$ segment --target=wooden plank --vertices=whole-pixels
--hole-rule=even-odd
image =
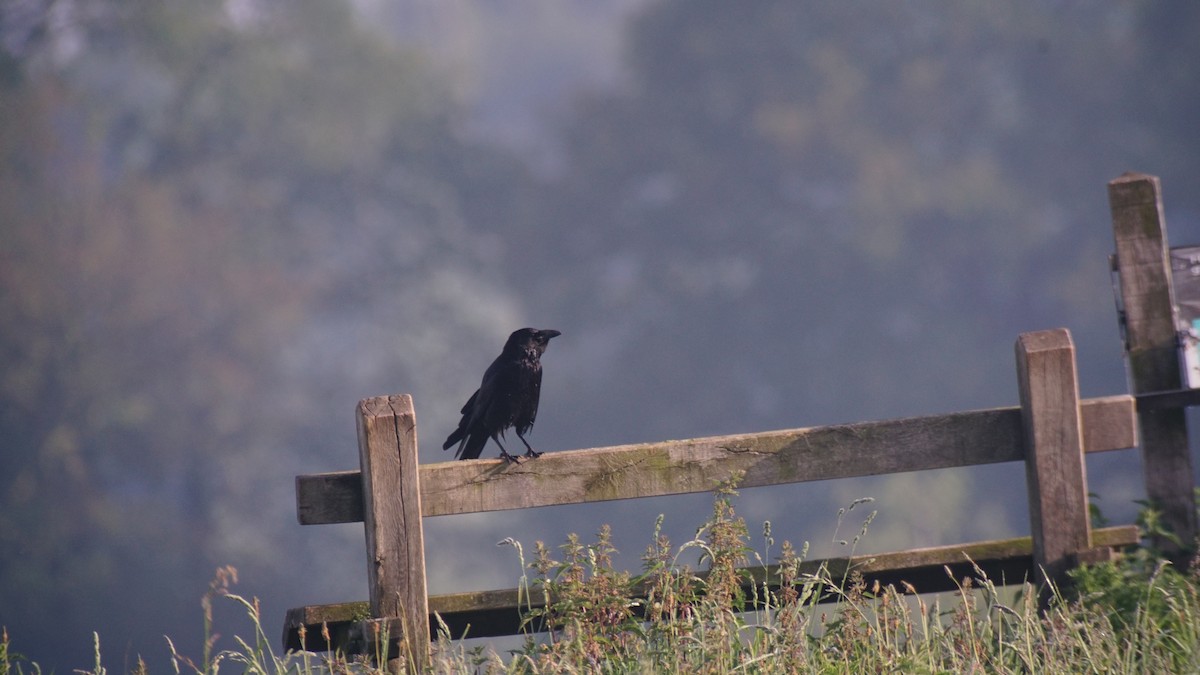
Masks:
[[[430,663],[429,644],[425,637],[429,634],[428,611],[415,418],[411,396],[401,395],[365,399],[358,404],[358,431],[361,467],[371,613],[376,618],[400,618],[412,664],[419,673]],[[400,667],[394,661],[388,667],[395,672]]]
[[[1059,582],[1072,565],[1076,554],[1091,548],[1090,520],[1074,345],[1066,328],[1022,334],[1016,344],[1019,389],[1026,442],[1026,469],[1034,560],[1052,582]]]
[[[300,524],[310,524],[336,522],[362,522],[364,517],[363,506],[362,477],[361,471],[352,470],[320,474],[320,480],[313,480],[314,476],[298,475],[296,481],[297,518]],[[331,514],[337,514],[334,520],[330,520]]]
[[[955,590],[955,584],[967,576],[976,576],[971,560],[997,585],[1023,583],[1033,570],[1031,537],[1017,538],[824,560],[803,561],[801,573],[814,574],[823,566],[837,579],[848,567],[862,572],[868,584],[875,582],[900,586],[901,582],[912,584],[920,593]],[[539,602],[530,603],[516,588],[433,596],[429,600],[431,625],[436,626],[435,612],[442,617],[452,636],[488,637],[517,634],[521,630],[519,609],[542,606]],[[289,610],[284,628],[284,647],[299,649],[299,627],[305,626],[307,635],[320,634],[322,620],[334,631],[347,635],[350,624],[360,622],[368,603],[359,602],[306,607]],[[1138,544],[1138,527],[1130,525],[1093,530],[1095,550],[1119,548]],[[743,570],[756,583],[778,584],[778,565]],[[307,642],[311,651],[324,651],[327,647]]]
[[[710,491],[736,471],[745,474],[739,484],[743,488],[1016,460],[1020,459],[1019,418],[1003,411],[994,410],[915,418],[582,450],[568,453],[549,453],[535,461],[511,464],[492,459],[427,465],[421,476],[426,515],[442,515]]]
[[[331,651],[341,645],[345,645],[349,642],[351,625],[370,616],[370,604],[366,601],[308,606],[289,609],[285,615],[282,643],[285,649],[319,652]]]
[[[1128,368],[1134,394],[1181,389],[1183,384],[1177,355],[1175,314],[1168,246],[1160,183],[1158,177],[1142,174],[1126,174],[1108,183],[1108,187],[1125,324]],[[1148,497],[1162,513],[1164,523],[1189,547],[1198,532],[1186,418],[1184,409],[1144,410],[1139,414],[1145,482]],[[1177,564],[1186,562],[1189,554],[1169,540],[1159,539],[1154,544],[1170,554]]]
[[[423,514],[429,516],[707,491],[736,470],[747,471],[741,487],[749,487],[1023,460],[1024,454],[1018,406],[896,420],[551,453],[515,466],[496,460],[454,461],[420,466]],[[297,476],[297,515],[302,524],[355,522],[360,518],[361,482],[349,479],[356,471]],[[1087,451],[1098,452],[1134,447],[1137,443],[1133,399],[1127,395],[1084,400],[1082,407]]]
[[[1135,397],[1137,410],[1139,413],[1154,410],[1200,406],[1200,389],[1183,389],[1181,390],[1173,390],[1143,393]]]
[[[1080,408],[1084,450],[1088,453],[1127,449],[1137,447],[1138,443],[1136,405],[1135,399],[1127,394],[1081,400]]]

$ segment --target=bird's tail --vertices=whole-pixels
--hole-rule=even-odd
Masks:
[[[454,445],[460,443],[465,433],[465,429],[461,426],[453,432],[446,440],[443,445],[443,450],[447,450]]]
[[[456,455],[456,459],[466,460],[467,459],[479,459],[483,449],[487,442],[488,438],[485,434],[476,433],[466,437],[465,441],[461,443]]]

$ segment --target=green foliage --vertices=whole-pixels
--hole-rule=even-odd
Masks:
[[[777,578],[757,584],[742,569],[726,567],[729,562],[762,557],[751,550],[744,522],[734,513],[731,488],[718,492],[710,518],[692,540],[675,549],[661,534],[661,516],[637,577],[612,569],[611,531],[603,527],[593,544],[584,544],[573,534],[561,548],[561,560],[552,558],[549,549],[539,541],[535,560],[527,566],[536,576],[521,585],[541,589],[525,612],[529,630],[549,630],[545,637],[531,635],[507,662],[478,648],[469,663],[487,672],[544,673],[572,672],[761,673],[824,672],[1077,672],[1081,662],[1098,672],[1139,670],[1189,672],[1200,658],[1198,579],[1173,572],[1147,553],[1075,572],[1072,596],[1055,593],[1049,610],[1039,611],[1037,589],[1026,585],[1017,590],[999,588],[976,567],[980,583],[964,582],[956,593],[932,597],[915,595],[914,587],[866,587],[856,571],[839,578],[824,569],[810,576],[797,573],[805,554],[784,541],[777,560]],[[461,672],[466,654],[444,635],[437,654],[445,672]],[[705,570],[696,572],[679,563],[682,553],[698,548]],[[762,531],[767,551],[774,545],[769,522]],[[873,514],[866,516],[855,543],[864,535]]]
[[[1186,570],[1181,570],[1166,560],[1165,553],[1154,548],[1155,542],[1167,542],[1180,547],[1181,540],[1162,523],[1160,511],[1148,500],[1137,500],[1140,506],[1137,523],[1147,545],[1129,550],[1118,560],[1078,568],[1071,571],[1067,593],[1071,600],[1091,613],[1102,614],[1119,638],[1134,646],[1149,642],[1172,665],[1167,670],[1174,672],[1189,672],[1196,670],[1197,656],[1193,647],[1200,638],[1200,630],[1195,624],[1196,613],[1200,608],[1200,565],[1193,559]],[[1134,656],[1139,670],[1159,670],[1142,662],[1140,655]],[[1148,648],[1136,649],[1139,654]]]
[[[839,579],[823,568],[813,575],[798,572],[806,551],[781,543],[774,577],[757,581],[738,565],[753,557],[760,564],[774,546],[769,522],[763,528],[764,553],[753,552],[744,522],[734,511],[732,487],[719,490],[710,516],[693,539],[676,548],[661,533],[661,516],[637,576],[615,569],[611,529],[603,526],[591,544],[572,534],[556,553],[539,541],[532,561],[526,562],[520,543],[508,540],[534,578],[522,577],[526,642],[504,658],[486,646],[467,649],[442,629],[434,648],[432,673],[673,673],[699,675],[741,672],[761,673],[964,672],[1013,673],[1194,672],[1200,667],[1200,575],[1176,571],[1144,548],[1118,560],[1073,571],[1069,593],[1055,592],[1047,610],[1038,608],[1038,590],[1026,584],[1017,591],[997,587],[976,567],[977,581],[965,580],[955,592],[933,597],[917,595],[913,587],[867,587],[857,571]],[[169,642],[176,674],[215,675],[224,668],[258,675],[337,673],[378,675],[387,653],[352,658],[338,652],[320,655],[304,651],[277,654],[262,629],[259,602],[231,593],[237,571],[220,568],[202,601],[205,619],[205,649],[199,662],[185,657]],[[211,611],[217,598],[237,603],[250,619],[253,639],[234,638],[235,648],[216,650]],[[0,643],[0,675],[41,673],[37,665],[23,660],[12,650],[6,631]],[[693,572],[680,558],[698,550],[704,569]],[[92,675],[104,675],[98,634]],[[413,672],[412,664],[401,655],[401,671]],[[139,658],[132,672],[147,672]]]
[[[542,673],[574,672],[759,673],[826,672],[1077,672],[1081,662],[1096,672],[1137,670],[1187,672],[1200,660],[1198,579],[1173,572],[1148,554],[1134,553],[1120,561],[1076,571],[1072,595],[1055,594],[1048,611],[1039,611],[1037,589],[1026,585],[1015,591],[998,587],[976,568],[980,582],[965,581],[956,593],[932,597],[915,595],[914,587],[866,587],[856,571],[837,578],[824,569],[810,576],[797,573],[804,554],[785,541],[780,548],[776,577],[759,584],[731,563],[764,558],[752,551],[744,522],[734,512],[730,487],[718,492],[712,514],[693,539],[675,549],[661,534],[661,516],[643,560],[643,572],[635,578],[612,568],[611,532],[604,527],[591,545],[572,535],[561,548],[562,560],[554,559],[541,542],[530,566],[541,602],[525,610],[530,630],[549,630],[547,637],[530,636],[507,662],[479,650],[471,664],[489,672]],[[447,672],[459,672],[445,660],[464,657],[444,635],[438,654]],[[696,572],[679,562],[682,553],[699,549],[704,570]],[[762,529],[767,555],[774,543],[769,522]],[[866,516],[854,544],[863,536],[875,513]]]
[[[1196,623],[1200,614],[1200,578],[1195,571],[1182,572],[1142,548],[1129,553],[1118,562],[1107,562],[1071,571],[1070,597],[1080,613],[1090,616],[1112,631],[1113,639],[1131,646],[1125,659],[1136,670],[1144,672],[1194,672],[1200,663],[1197,647],[1200,643],[1200,626]]]
[[[1157,541],[1183,548],[1185,545],[1180,538],[1163,520],[1161,510],[1150,499],[1135,500],[1139,507],[1136,523],[1145,538],[1149,539],[1152,543]]]
[[[22,675],[29,673],[40,675],[42,669],[35,663],[30,663],[18,653],[12,650],[7,628],[0,626],[0,675]]]

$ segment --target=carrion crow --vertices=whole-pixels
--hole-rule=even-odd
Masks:
[[[508,453],[500,441],[509,427],[514,428],[518,437],[527,448],[526,457],[537,457],[541,454],[533,449],[523,436],[534,425],[539,403],[542,374],[540,358],[545,351],[550,339],[560,335],[560,331],[523,328],[512,333],[500,354],[486,370],[480,386],[461,409],[462,417],[457,428],[446,440],[443,446],[444,451],[457,443],[456,459],[477,459],[490,437],[500,448],[501,457],[516,463],[517,458]]]

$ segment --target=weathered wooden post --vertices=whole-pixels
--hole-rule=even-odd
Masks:
[[[1019,335],[1016,347],[1022,421],[1025,438],[1025,459],[1031,523],[1034,562],[1051,582],[1062,582],[1064,572],[1075,565],[1079,554],[1091,549],[1091,533],[1087,499],[1086,474],[1074,345],[1066,328]]]
[[[363,638],[388,640],[398,635],[401,645],[400,654],[388,654],[393,673],[401,666],[397,659],[409,654],[416,672],[424,672],[430,661],[430,637],[418,465],[418,450],[414,408],[409,394],[365,399],[358,404],[358,428],[371,615],[377,619],[363,624]]]
[[[1129,374],[1133,394],[1182,389],[1169,255],[1159,179],[1155,176],[1128,173],[1108,183],[1124,322]],[[1185,412],[1182,407],[1139,411],[1144,477],[1148,497],[1153,505],[1161,510],[1163,521],[1179,538],[1185,548],[1192,546],[1197,532],[1196,508],[1193,493],[1193,477]],[[1169,540],[1156,540],[1154,544],[1170,554],[1177,564],[1186,562],[1186,553]]]

